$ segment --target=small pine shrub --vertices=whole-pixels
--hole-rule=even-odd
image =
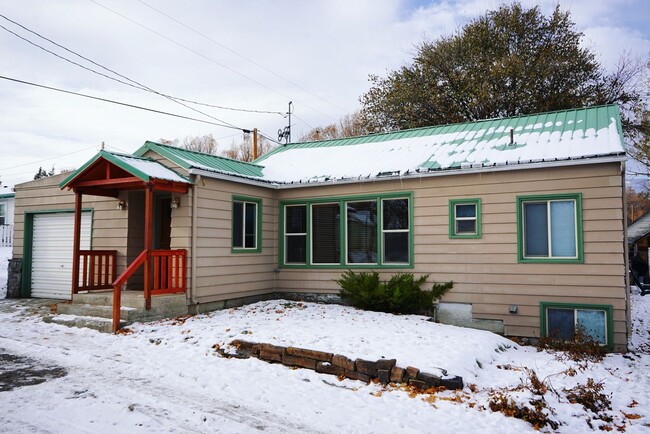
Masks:
[[[399,273],[393,276],[386,282],[380,281],[379,272],[364,272],[358,273],[348,270],[336,281],[341,288],[340,297],[356,307],[366,310],[394,313],[427,313],[431,311],[433,302],[441,297],[453,286],[453,282],[441,283],[434,283],[431,290],[422,290],[421,287],[430,275],[425,275],[417,278],[411,273]]]

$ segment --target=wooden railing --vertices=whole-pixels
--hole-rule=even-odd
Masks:
[[[147,257],[147,251],[143,250],[138,256],[114,282],[113,285],[113,316],[112,331],[117,332],[120,328],[120,319],[121,297],[121,289],[123,285],[135,272],[139,267],[143,265]]]
[[[113,250],[81,250],[79,259],[81,263],[81,281],[77,291],[89,291],[113,288],[113,283],[116,277],[116,261],[117,251]]]
[[[153,275],[153,286],[150,293],[147,283],[145,283],[144,295],[147,309],[150,309],[150,299],[152,295],[158,295],[177,292],[186,292],[186,250],[144,250],[138,256],[127,268],[113,283],[113,322],[112,326],[113,332],[119,331],[120,325],[121,289],[128,279],[134,274],[136,270],[147,262],[147,256],[153,263],[153,269],[150,269]],[[147,277],[145,272],[145,282],[150,281]]]
[[[153,263],[153,280],[152,295],[180,292],[185,292],[186,288],[185,276],[186,270],[186,250],[155,250],[151,251],[151,255]]]

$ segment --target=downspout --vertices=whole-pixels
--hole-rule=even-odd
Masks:
[[[629,342],[629,338],[631,337],[632,328],[631,311],[630,288],[629,273],[630,275],[629,260],[629,248],[627,234],[627,208],[626,185],[626,181],[625,177],[626,171],[626,164],[624,160],[621,164],[621,171],[623,218],[622,216],[623,233],[624,261],[625,267],[624,272],[625,276],[624,280],[625,284],[625,295],[626,317],[626,342]]]
[[[200,175],[197,175],[194,180],[194,185],[192,189],[192,201],[191,234],[191,280],[189,296],[192,304],[195,306],[195,313],[198,313],[198,302],[194,295],[196,286],[197,276],[196,278],[197,262],[197,227],[198,219],[197,191],[202,179]]]

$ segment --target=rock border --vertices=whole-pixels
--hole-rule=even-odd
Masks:
[[[343,355],[301,348],[279,346],[266,343],[258,343],[237,339],[228,344],[236,348],[236,354],[228,353],[222,349],[218,350],[220,354],[226,357],[246,358],[253,357],[271,363],[279,363],[289,367],[297,367],[313,370],[317,372],[355,380],[359,380],[368,383],[373,380],[377,380],[383,384],[394,383],[404,383],[424,390],[434,387],[444,387],[451,390],[463,389],[464,385],[462,377],[456,376],[447,377],[447,372],[442,370],[444,377],[420,371],[418,368],[409,366],[405,368],[399,367],[396,359],[380,359],[376,361],[370,361],[358,358],[353,360]]]

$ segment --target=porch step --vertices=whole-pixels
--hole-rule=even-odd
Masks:
[[[64,315],[59,315],[47,316],[43,317],[43,322],[64,325],[68,327],[85,328],[93,329],[101,332],[108,333],[112,333],[112,320],[105,318],[89,316]],[[126,322],[121,321],[122,326],[126,325]]]
[[[59,303],[57,306],[57,313],[61,315],[68,315],[86,317],[95,317],[112,320],[112,306],[108,306],[76,303]],[[121,320],[131,323],[136,321],[131,317],[137,314],[138,309],[126,307],[121,307],[120,312]]]
[[[181,309],[187,311],[187,305],[185,293],[179,293],[175,294],[170,294],[151,296],[151,309],[169,309],[176,310]],[[92,292],[75,294],[73,298],[73,304],[85,304],[107,306],[112,306],[113,298],[113,293],[111,289],[107,291],[96,291]],[[121,300],[121,306],[139,309],[145,309],[145,301],[143,291],[127,290],[129,291],[122,291]]]
[[[107,322],[108,326],[101,324],[96,324],[88,327],[107,332],[112,331],[112,308],[113,292],[109,290],[75,294],[72,302],[62,302],[57,304],[57,314],[50,322],[64,323],[70,322],[72,326],[86,327],[87,318]],[[136,322],[145,322],[184,315],[188,313],[185,293],[153,296],[151,300],[151,309],[147,310],[145,306],[145,301],[143,291],[122,291],[120,317],[122,327]],[[82,318],[81,320],[75,321],[68,317]],[[65,317],[67,320],[56,319],[58,317]],[[82,325],[75,325],[77,323]]]

